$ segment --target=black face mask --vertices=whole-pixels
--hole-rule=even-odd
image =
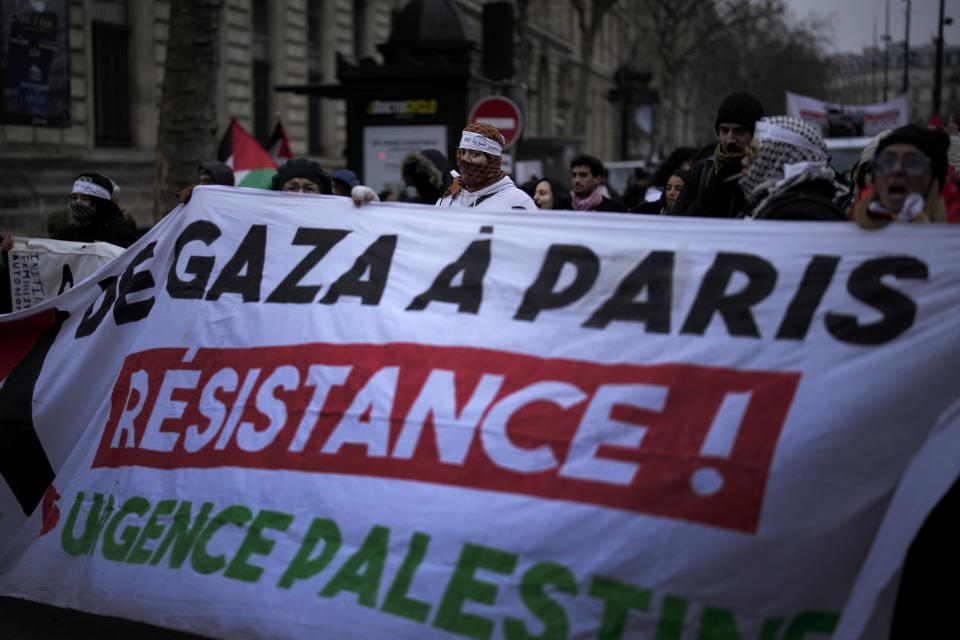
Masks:
[[[94,221],[96,214],[96,208],[91,205],[84,205],[76,201],[70,201],[70,207],[71,213],[75,224],[80,227],[84,227],[89,225]]]

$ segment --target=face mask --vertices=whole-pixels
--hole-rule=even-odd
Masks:
[[[70,201],[70,208],[73,219],[76,225],[81,227],[86,226],[93,222],[97,210],[92,205],[84,205],[75,201]]]

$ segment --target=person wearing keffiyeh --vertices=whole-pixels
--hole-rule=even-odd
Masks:
[[[828,165],[829,155],[817,128],[801,120],[785,116],[764,117],[756,123],[753,138],[742,161],[743,174],[738,183],[748,204],[744,217],[770,219],[841,221],[846,219],[838,203],[848,190],[836,180],[836,172]]]
[[[437,202],[435,207],[469,207],[491,209],[537,209],[534,201],[522,190],[501,169],[502,150],[505,143],[504,138],[496,128],[486,123],[471,123],[463,129],[456,157],[458,173]]]

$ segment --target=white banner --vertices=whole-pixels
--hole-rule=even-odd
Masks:
[[[895,128],[909,124],[909,112],[907,95],[903,94],[885,102],[868,104],[848,105],[826,102],[807,96],[786,92],[787,115],[804,120],[820,128],[827,124],[827,112],[834,110],[846,113],[856,113],[863,114],[863,135],[872,137],[883,130]]]
[[[197,187],[188,206],[178,208],[94,278],[32,309],[0,317],[0,589],[1,594],[223,638],[359,637],[364,638],[781,638],[855,637],[888,622],[889,604],[877,591],[896,579],[906,541],[958,471],[937,454],[958,440],[960,264],[960,228],[900,224],[872,233],[847,224],[697,219],[608,214],[449,211],[386,202],[354,210],[350,199],[220,187]],[[903,482],[909,485],[911,518],[887,509]],[[906,473],[917,455],[939,473]]]
[[[12,310],[17,311],[31,307],[44,300],[55,297],[96,271],[102,266],[123,252],[123,248],[104,242],[84,243],[14,236],[14,245],[8,254],[10,263],[9,274]]]

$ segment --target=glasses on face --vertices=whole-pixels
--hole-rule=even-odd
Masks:
[[[314,194],[319,194],[320,192],[318,185],[308,180],[295,178],[287,181],[282,187],[282,191],[287,192],[298,192]]]
[[[888,175],[892,174],[898,162],[906,175],[915,177],[924,175],[929,168],[931,163],[928,157],[919,153],[907,153],[901,156],[887,152],[882,152],[874,157],[872,165],[874,173],[882,175]]]

